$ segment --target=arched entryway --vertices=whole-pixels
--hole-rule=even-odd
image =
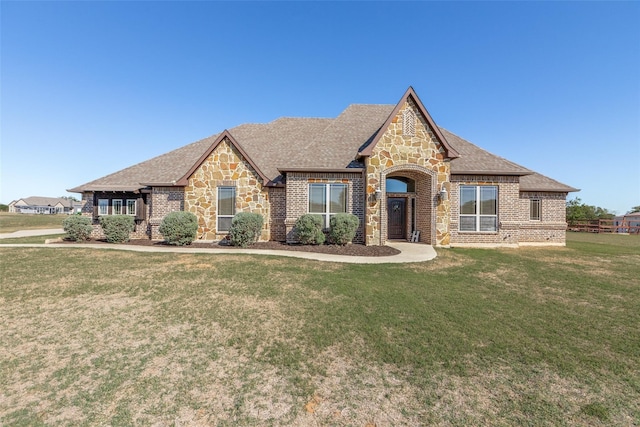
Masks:
[[[436,241],[436,177],[434,172],[416,165],[405,165],[397,167],[390,168],[383,173],[384,191],[385,199],[382,205],[381,219],[383,240],[409,240],[415,231],[419,232],[418,241],[434,245]]]

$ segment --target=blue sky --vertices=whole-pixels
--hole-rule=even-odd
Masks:
[[[569,196],[622,213],[640,202],[640,2],[117,2],[0,2],[1,36],[1,88],[0,203],[23,197],[75,195],[65,190],[239,124],[267,122],[282,116],[334,117],[351,103],[395,104],[411,84],[439,125],[492,152],[582,190]]]

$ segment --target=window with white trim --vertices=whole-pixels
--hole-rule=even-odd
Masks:
[[[328,229],[331,216],[340,213],[347,213],[347,184],[309,184],[309,213],[321,215],[323,218],[324,227]]]
[[[98,215],[108,215],[109,213],[109,199],[99,199],[98,202]]]
[[[235,207],[236,191],[235,187],[218,187],[217,202],[217,232],[225,232],[230,230],[232,220],[235,214]]]
[[[126,215],[136,216],[136,199],[127,199],[126,202]]]
[[[498,228],[497,214],[498,186],[463,186],[460,186],[460,203],[459,230],[463,232],[496,232]]]
[[[123,213],[122,209],[123,205],[123,201],[120,199],[113,199],[112,202],[112,214],[115,215],[120,215]]]
[[[539,199],[530,199],[530,220],[535,221],[540,221],[541,219],[541,200]]]

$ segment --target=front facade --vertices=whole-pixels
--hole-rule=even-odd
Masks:
[[[94,237],[101,237],[98,219],[101,215],[124,214],[135,216],[136,228],[131,238],[163,239],[157,229],[165,215],[173,211],[182,210],[194,213],[199,221],[198,239],[219,241],[227,236],[233,216],[240,212],[260,213],[265,220],[261,240],[296,241],[294,223],[300,216],[309,213],[320,215],[327,227],[332,214],[347,212],[357,216],[361,223],[354,242],[369,245],[383,245],[390,240],[411,240],[439,246],[514,246],[532,244],[564,245],[565,239],[565,202],[568,192],[576,190],[488,152],[437,126],[413,90],[409,88],[396,105],[352,105],[335,119],[281,118],[270,123],[242,125],[70,190],[81,193],[85,204],[83,212],[95,218]]]

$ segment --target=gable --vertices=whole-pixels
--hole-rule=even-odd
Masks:
[[[402,112],[406,110],[409,105],[412,113],[415,114],[416,118],[423,123],[425,129],[432,134],[433,138],[444,151],[445,157],[452,159],[458,157],[458,153],[448,142],[416,94],[412,87],[409,87],[387,119],[385,123],[381,126],[381,131],[365,146],[361,148],[358,154],[360,156],[370,156],[384,134],[387,131],[391,128],[393,123],[404,123],[404,119],[410,116],[404,117]],[[407,125],[401,130],[407,131]]]
[[[226,130],[221,133],[211,146],[207,149],[185,174],[185,175],[176,182],[176,185],[184,186],[189,184],[189,180],[196,171],[202,168],[203,163],[208,159],[208,160],[221,166],[226,162],[218,159],[214,160],[209,158],[222,143],[227,144],[238,152],[241,159],[242,159],[248,163],[259,178],[263,181],[263,185],[267,185],[270,183],[270,179],[258,168],[242,147],[229,132]],[[227,163],[226,168],[230,167]],[[227,154],[225,158],[229,157]]]

